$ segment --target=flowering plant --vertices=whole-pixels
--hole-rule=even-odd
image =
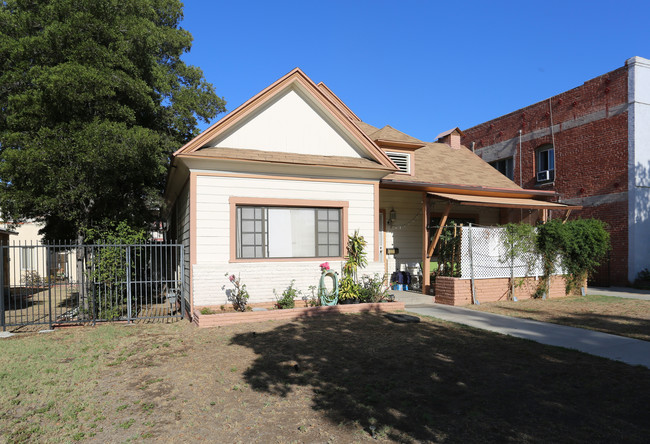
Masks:
[[[238,311],[246,311],[246,307],[249,297],[249,295],[246,289],[246,285],[241,283],[241,279],[238,275],[237,277],[233,274],[229,276],[227,272],[224,276],[228,276],[229,281],[234,285],[234,289],[228,291],[228,300],[232,302],[234,308]]]
[[[319,265],[322,272],[330,270],[330,266],[328,262],[324,262]]]

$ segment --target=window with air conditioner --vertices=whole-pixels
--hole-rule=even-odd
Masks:
[[[536,152],[536,178],[538,183],[548,182],[553,181],[555,177],[554,152],[554,148],[552,144],[547,144],[538,148]]]
[[[410,161],[410,153],[391,152],[387,151],[386,153],[389,158],[393,161],[398,168],[401,173],[411,174]]]

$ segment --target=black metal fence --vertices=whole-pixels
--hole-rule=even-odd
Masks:
[[[123,321],[130,322],[146,320],[176,319],[184,317],[187,303],[184,299],[183,246],[179,244],[150,243],[134,245],[115,244],[77,245],[66,243],[50,244],[0,244],[0,286],[2,293],[0,300],[0,326],[4,332],[7,328],[18,330],[31,326],[52,328],[58,325],[92,323],[106,321]]]

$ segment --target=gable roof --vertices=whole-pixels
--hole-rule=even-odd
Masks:
[[[371,160],[390,170],[396,170],[395,166],[385,153],[352,121],[347,112],[341,106],[342,102],[326,87],[320,88],[299,69],[296,68],[287,74],[237,108],[179,149],[174,153],[175,157],[192,154],[198,150],[207,148],[206,144],[245,119],[289,87],[295,86],[305,93],[327,113],[334,123],[353,139]]]

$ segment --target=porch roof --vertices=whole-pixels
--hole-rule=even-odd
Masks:
[[[462,205],[508,208],[539,209],[554,209],[561,210],[578,209],[583,208],[578,206],[571,206],[559,203],[549,202],[526,198],[498,197],[471,195],[465,195],[446,193],[436,193],[430,192],[429,195],[434,196],[453,201]]]

